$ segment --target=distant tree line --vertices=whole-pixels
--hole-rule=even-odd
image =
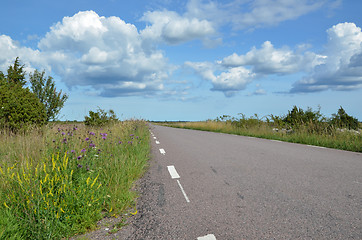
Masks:
[[[62,91],[57,91],[53,78],[49,76],[45,77],[45,71],[40,72],[37,70],[29,74],[30,90],[26,85],[26,73],[24,70],[24,65],[21,65],[18,56],[12,65],[8,67],[6,76],[1,70],[0,73],[0,129],[6,129],[14,133],[21,131],[25,131],[34,126],[41,126],[52,120],[56,120],[60,111],[68,97],[68,95],[62,93]]]

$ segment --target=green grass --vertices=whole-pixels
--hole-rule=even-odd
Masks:
[[[26,135],[18,135],[12,136],[5,132],[0,135],[0,205],[0,239],[59,239],[88,231],[95,228],[97,221],[106,216],[117,216],[130,209],[135,208],[135,201],[136,193],[131,190],[135,182],[145,171],[148,163],[150,147],[148,127],[144,121],[125,121],[101,128],[87,128],[81,124],[65,125],[57,124]]]
[[[341,132],[335,129],[313,131],[309,130],[312,128],[302,127],[294,130],[290,133],[283,131],[276,132],[271,125],[265,122],[259,121],[248,126],[238,126],[226,121],[201,121],[199,122],[186,122],[160,123],[163,125],[172,127],[192,129],[206,131],[220,132],[224,133],[248,136],[291,142],[325,147],[357,152],[362,152],[362,134],[358,134],[351,132]]]

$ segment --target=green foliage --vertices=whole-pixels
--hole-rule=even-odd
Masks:
[[[103,126],[113,122],[115,122],[118,120],[113,110],[109,110],[107,113],[106,111],[99,108],[98,108],[97,112],[89,111],[89,116],[85,116],[84,124],[88,126]]]
[[[10,82],[2,81],[0,85],[0,128],[2,129],[6,128],[15,133],[21,131],[25,131],[34,126],[40,126],[46,124],[46,115],[44,106],[40,102],[38,98],[26,88],[24,88],[19,84],[15,84]]]
[[[295,105],[292,110],[287,112],[289,113],[286,115],[288,116],[284,117],[283,122],[289,126],[294,127],[299,127],[305,125],[321,122],[322,118],[322,115],[319,108],[318,111],[312,111],[312,109],[308,107],[306,111],[302,110],[304,109],[299,108]]]
[[[357,119],[347,114],[341,105],[337,113],[338,114],[333,114],[331,119],[330,122],[330,123],[339,128],[346,128],[351,129],[358,130],[359,126],[359,123]]]
[[[30,74],[30,78],[31,88],[32,92],[38,97],[41,103],[45,106],[47,118],[47,121],[51,120],[55,120],[68,97],[65,93],[62,96],[62,91],[58,92],[56,91],[55,84],[52,77],[45,78],[45,71],[41,72],[35,70],[34,74]]]
[[[9,66],[7,73],[6,80],[10,83],[20,84],[22,88],[26,83],[25,76],[25,74],[26,74],[24,70],[23,71],[24,65],[20,65],[20,62],[18,56],[15,61],[13,66]]]

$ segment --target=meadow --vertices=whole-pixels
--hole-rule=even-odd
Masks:
[[[0,239],[60,239],[80,234],[95,228],[98,220],[107,217],[119,217],[121,222],[126,212],[137,212],[135,199],[138,194],[133,190],[135,183],[147,169],[150,151],[148,124],[144,121],[136,120],[122,121],[118,121],[102,127],[88,127],[81,123],[64,124],[60,123],[51,123],[39,129],[23,134],[14,135],[4,129],[0,135]]]
[[[294,125],[292,129],[284,125],[277,121],[261,120],[255,117],[246,118],[244,117],[240,119],[226,120],[219,120],[221,119],[193,122],[164,122],[159,124],[166,126],[173,127],[216,132],[262,138],[311,145],[344,150],[358,152],[362,152],[362,132],[360,129],[359,131],[347,129],[342,129],[331,125],[325,122],[313,122]]]

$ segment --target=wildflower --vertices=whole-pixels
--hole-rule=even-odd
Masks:
[[[55,140],[55,139],[52,140],[54,144]]]
[[[77,127],[74,127],[73,130],[77,130]]]
[[[91,139],[87,137],[86,136],[85,141],[89,141]]]
[[[65,135],[64,131],[63,133],[62,131],[62,135]]]
[[[86,152],[86,149],[84,147],[81,151],[82,153]]]
[[[129,144],[132,144],[134,142],[132,141],[128,141]]]
[[[76,158],[79,160],[83,157],[81,155]]]
[[[95,144],[91,143],[90,142],[89,147],[95,147]]]
[[[102,139],[105,140],[108,138],[105,136],[103,136]]]
[[[119,144],[122,144],[122,141],[119,141]]]
[[[58,128],[58,132],[62,131],[60,130],[62,129]]]
[[[65,143],[67,143],[67,139],[65,137],[63,140],[63,143],[67,144]]]
[[[71,153],[75,153],[75,150],[71,150]]]
[[[78,164],[78,168],[82,168],[82,165],[80,164]]]
[[[131,137],[135,135],[134,134],[130,134]]]
[[[89,134],[94,136],[96,134],[93,132],[89,132]]]

